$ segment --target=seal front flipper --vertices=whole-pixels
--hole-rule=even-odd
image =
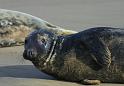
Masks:
[[[85,85],[98,85],[102,82],[99,80],[95,80],[83,79],[85,80],[81,80],[80,82]]]
[[[82,39],[82,42],[88,50],[93,60],[92,64],[93,62],[93,65],[91,65],[91,68],[95,70],[98,70],[104,68],[108,68],[110,66],[111,60],[111,54],[107,46],[103,40],[99,37],[93,36],[90,37]]]

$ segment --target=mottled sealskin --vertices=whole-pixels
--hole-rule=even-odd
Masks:
[[[51,75],[59,79],[64,80],[71,81],[80,82],[84,84],[99,84],[100,82],[119,83],[124,83],[124,29],[107,27],[98,27],[96,28],[92,28],[75,34],[64,36],[60,36],[52,35],[50,39],[52,39],[49,41],[52,41],[50,45],[49,52],[43,56],[40,56],[43,54],[39,54],[35,57],[31,57],[25,54],[28,54],[28,52],[25,52],[31,49],[35,49],[37,45],[38,46],[41,47],[38,45],[34,44],[34,42],[29,42],[29,40],[37,41],[37,34],[39,34],[43,36],[42,34],[47,34],[47,33],[41,30],[38,31],[31,34],[26,41],[25,45],[24,58],[30,60],[39,70]],[[33,38],[36,37],[35,39]]]
[[[19,45],[23,45],[24,43],[25,37],[27,37],[27,35],[33,31],[35,31],[37,27],[38,30],[39,28],[42,29],[48,30],[55,33],[55,34],[60,35],[64,35],[69,34],[76,33],[76,31],[67,30],[52,24],[37,17],[24,13],[16,11],[1,9],[0,10],[0,47],[7,47]]]

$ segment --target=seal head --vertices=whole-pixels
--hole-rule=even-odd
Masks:
[[[50,47],[52,44],[53,40],[55,37],[54,33],[49,32],[45,30],[40,29],[40,30],[35,31],[30,34],[25,40],[25,47],[24,45],[25,49],[23,55],[24,58],[28,60],[33,61],[37,60],[40,55],[40,58],[42,58],[47,55],[48,55],[49,51],[50,51]]]

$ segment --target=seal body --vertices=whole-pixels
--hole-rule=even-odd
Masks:
[[[55,77],[59,79],[70,81],[74,81],[79,82],[86,79],[93,80],[99,80],[102,82],[122,83],[124,83],[124,35],[124,29],[115,28],[107,27],[96,27],[98,28],[93,28],[74,34],[63,36],[57,36],[53,35],[49,37],[48,36],[49,42],[47,41],[49,45],[46,49],[42,47],[42,50],[47,52],[45,53],[41,52],[43,53],[38,52],[36,46],[41,46],[33,42],[30,41],[32,40],[36,40],[37,41],[37,34],[41,33],[40,35],[47,32],[42,31],[38,31],[33,33],[26,39],[24,55],[24,58],[32,61],[33,64],[40,70]],[[34,55],[26,55],[30,53],[28,53],[29,47],[37,52],[37,56],[36,54],[33,58],[32,56]],[[33,39],[34,35],[36,38],[34,39]]]

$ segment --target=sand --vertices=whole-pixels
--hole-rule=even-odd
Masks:
[[[41,18],[56,25],[73,30],[80,31],[81,31],[90,27],[103,26],[122,27],[124,27],[124,0],[0,0],[0,8],[12,10],[15,10],[23,12],[28,13]],[[52,77],[49,76],[43,73],[38,71],[32,64],[32,63],[28,61],[24,61],[22,58],[23,46],[15,46],[17,47],[0,48],[0,86],[81,86],[80,84],[69,82],[62,81],[58,81]],[[99,86],[124,86],[124,84],[112,84],[104,83],[106,84],[102,84]]]

